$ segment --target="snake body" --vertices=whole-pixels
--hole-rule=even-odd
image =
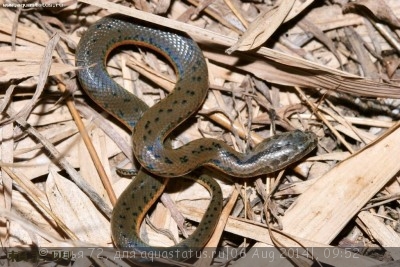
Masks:
[[[164,141],[171,131],[193,114],[204,101],[208,88],[208,73],[206,63],[201,51],[193,40],[182,35],[135,23],[123,17],[110,16],[101,19],[89,28],[80,41],[76,51],[77,65],[82,68],[77,72],[80,83],[89,96],[99,105],[131,129],[134,154],[143,168],[120,197],[114,209],[111,222],[113,239],[118,247],[138,250],[159,251],[172,250],[176,248],[187,249],[203,247],[214,231],[222,206],[222,195],[219,186],[213,179],[203,176],[194,179],[206,187],[212,193],[212,199],[203,219],[195,231],[189,238],[170,248],[152,248],[142,241],[139,235],[140,226],[146,213],[164,189],[165,183],[161,177],[178,177],[189,173],[200,166],[210,166],[235,177],[247,177],[274,172],[298,160],[315,148],[318,140],[313,133],[297,131],[280,134],[265,140],[247,154],[238,153],[220,140],[205,138],[193,141],[177,149],[165,148]],[[150,48],[165,56],[174,67],[178,77],[174,91],[151,108],[142,101],[117,84],[107,73],[105,63],[108,55],[115,47],[124,44],[133,44]],[[172,259],[185,260],[181,257],[176,256]]]

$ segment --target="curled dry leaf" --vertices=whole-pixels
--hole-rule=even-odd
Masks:
[[[251,23],[248,29],[238,41],[238,42],[225,51],[230,54],[236,50],[243,51],[249,50],[257,47],[263,44],[275,31],[284,21],[287,16],[292,8],[295,1],[293,0],[289,0],[287,1],[283,1],[278,5],[273,8],[262,13]]]
[[[344,6],[343,11],[344,9],[344,12],[353,10],[359,8],[364,8],[371,12],[375,17],[395,27],[400,28],[400,21],[396,16],[391,9],[386,3],[384,0],[359,0],[358,2],[350,3]]]

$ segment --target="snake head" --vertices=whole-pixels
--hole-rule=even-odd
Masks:
[[[299,130],[278,134],[270,138],[266,139],[255,147],[253,151],[249,154],[247,159],[248,163],[253,162],[254,166],[260,166],[259,169],[254,170],[254,174],[264,174],[273,172],[281,169],[301,159],[316,147],[318,138],[313,132],[303,132]]]

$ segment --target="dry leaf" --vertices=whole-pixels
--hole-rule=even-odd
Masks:
[[[317,26],[312,22],[306,18],[303,18],[300,22],[299,20],[298,26],[304,30],[306,32],[311,32],[315,38],[325,45],[334,55],[337,59],[341,66],[343,66],[343,65],[342,61],[333,41],[325,35],[323,31]]]
[[[314,0],[305,0],[301,1],[295,1],[294,5],[285,19],[284,23],[292,19],[301,13],[313,3],[316,1]]]
[[[378,191],[399,171],[400,167],[399,161],[393,155],[400,153],[400,146],[397,141],[400,136],[400,131],[399,124],[397,124],[383,136],[378,140],[334,167],[327,173],[321,177],[305,192],[298,197],[282,218],[285,233],[300,237],[312,239],[314,241],[329,244],[343,228]]]
[[[354,76],[349,76],[352,74],[345,72],[341,72],[327,68],[322,65],[313,64],[308,61],[290,58],[285,55],[274,50],[262,49],[266,52],[265,56],[269,61],[253,57],[249,54],[244,57],[238,53],[231,55],[227,55],[205,51],[204,52],[208,59],[214,60],[218,62],[223,62],[224,64],[233,66],[241,59],[241,64],[236,67],[252,74],[261,79],[266,80],[272,83],[291,86],[297,86],[307,88],[323,88],[330,91],[332,90],[357,95],[380,97],[400,97],[400,86],[394,83],[390,84],[389,83],[377,82],[365,78]]]
[[[344,6],[343,11],[344,9],[344,12],[359,8],[366,9],[370,12],[377,18],[395,27],[400,28],[400,21],[393,12],[391,8],[387,5],[385,1],[381,0],[358,0],[360,1],[354,3],[350,3]]]
[[[283,1],[278,5],[271,9],[265,12],[260,14],[250,25],[248,29],[238,41],[238,42],[225,51],[230,54],[236,50],[244,51],[252,49],[257,47],[263,44],[276,30],[284,21],[286,17],[292,8],[295,1],[293,0],[289,0],[287,1]]]
[[[400,242],[400,238],[397,232],[389,225],[385,223],[377,216],[375,216],[371,213],[366,211],[362,211],[358,216],[368,229],[377,242],[389,252],[391,256],[394,260],[400,260],[400,252],[398,248]]]
[[[40,69],[40,63],[32,62],[0,62],[0,82],[8,82],[9,80],[16,79],[27,78],[25,77],[35,76],[39,75]],[[59,63],[52,63],[50,70],[50,76],[55,75],[67,73],[68,72],[73,71],[77,68],[70,65]]]
[[[59,235],[54,228],[54,223],[40,207],[36,206],[32,207],[32,200],[28,198],[23,194],[15,190],[12,193],[13,203],[12,211],[21,215],[28,220],[45,231],[55,236]],[[16,222],[11,222],[12,226],[10,236],[10,246],[18,246],[23,242],[27,244],[31,243],[33,238],[39,246],[47,246],[49,241],[39,235],[32,235],[28,229]],[[46,200],[42,198],[41,201]]]
[[[111,236],[108,222],[104,217],[95,207],[88,197],[72,182],[53,171],[51,171],[46,182],[46,194],[48,198],[51,209],[78,237],[82,241],[98,244],[106,244],[111,243]]]

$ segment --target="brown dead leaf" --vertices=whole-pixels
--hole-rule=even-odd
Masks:
[[[341,66],[343,67],[343,64],[338,52],[333,41],[325,35],[323,31],[311,21],[306,18],[303,18],[300,22],[299,20],[298,26],[304,30],[305,32],[309,32],[313,34],[313,36],[327,47],[334,55],[337,59]]]
[[[391,8],[387,5],[385,1],[381,0],[358,0],[360,1],[354,3],[350,3],[344,6],[343,9],[344,12],[350,12],[358,9],[367,10],[371,13],[377,18],[387,23],[392,26],[397,27],[395,28],[400,28],[400,21],[393,12]]]
[[[96,209],[94,207],[90,199],[72,182],[55,172],[50,172],[50,173],[46,182],[46,194],[51,208],[54,213],[58,215],[61,220],[71,229],[76,233],[80,240],[90,242],[96,244],[104,244],[111,243],[110,230],[106,227],[104,227],[108,222],[106,218]]]
[[[349,45],[351,49],[354,53],[355,54],[360,65],[363,71],[363,76],[371,78],[374,80],[380,80],[381,78],[377,69],[370,57],[368,52],[365,48],[363,39],[362,38],[354,29],[350,27],[345,27],[344,31],[348,39]]]
[[[400,165],[397,159],[392,156],[400,153],[400,147],[395,140],[398,140],[400,133],[400,125],[396,124],[386,133],[378,139],[344,161],[337,165],[327,173],[321,177],[301,195],[286,212],[282,219],[285,232],[289,234],[304,238],[308,238],[314,241],[329,244],[337,235],[340,231],[381,188],[399,171]]]
[[[34,76],[38,75],[40,71],[40,63],[32,62],[0,62],[0,82],[6,82],[12,79],[19,79],[27,77]],[[50,76],[54,75],[63,74],[72,71],[76,70],[76,67],[69,65],[61,63],[52,63],[50,70]]]
[[[285,22],[286,22],[296,17],[306,9],[312,4],[316,1],[314,0],[306,0],[302,1],[295,1],[294,5],[293,6],[285,20]]]
[[[292,8],[295,1],[291,0],[283,1],[278,5],[271,9],[265,12],[260,14],[250,25],[248,29],[238,41],[232,46],[225,51],[230,54],[236,50],[243,51],[249,50],[257,47],[263,44],[276,30],[284,21],[286,17],[289,13]]]

